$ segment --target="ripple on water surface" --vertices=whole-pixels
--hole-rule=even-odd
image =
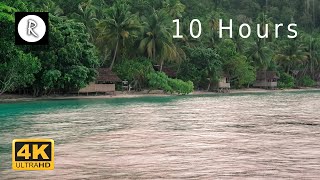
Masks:
[[[257,178],[276,179],[274,178],[316,179],[320,177],[320,93],[314,92],[307,93],[275,93],[255,95],[209,96],[175,97],[153,97],[126,99],[84,100],[46,101],[6,104],[0,104],[0,162],[0,169],[1,179],[22,179],[26,177],[41,179],[77,179],[81,178],[96,179],[124,179],[128,178],[139,179],[155,179],[159,178],[172,179],[185,179],[189,178],[200,179],[230,179]],[[11,170],[11,140],[17,138],[31,138],[40,137],[52,138],[56,141],[55,154],[55,170],[44,172],[19,172]]]

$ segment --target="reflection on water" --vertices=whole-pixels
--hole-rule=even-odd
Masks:
[[[46,101],[9,104],[0,104],[0,179],[65,179],[160,179],[242,179],[246,178],[267,179],[291,178],[298,179],[318,179],[320,175],[320,93],[316,92],[311,93],[275,93],[255,95],[209,96],[181,97],[152,97],[129,99],[84,100]],[[20,172],[11,170],[11,140],[17,138],[32,138],[52,138],[56,141],[55,154],[55,171]]]

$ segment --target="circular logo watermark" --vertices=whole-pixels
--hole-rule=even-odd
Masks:
[[[44,21],[39,16],[35,15],[28,15],[21,19],[18,25],[18,32],[20,37],[24,40],[28,42],[37,42],[41,40],[44,36],[46,33],[46,25]]]

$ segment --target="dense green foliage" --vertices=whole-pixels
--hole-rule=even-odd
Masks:
[[[201,88],[199,87],[207,86],[209,82],[210,83],[217,81],[220,77],[222,70],[220,57],[215,50],[208,48],[188,48],[186,50],[188,58],[186,61],[186,66],[183,66],[179,74],[179,77],[184,80],[190,80],[194,82],[195,82],[196,87]],[[190,77],[193,76],[195,77]]]
[[[125,60],[120,63],[116,65],[114,70],[121,79],[124,80],[131,82],[131,86],[136,90],[140,90],[148,85],[148,77],[147,79],[148,74],[154,71],[151,62],[146,58],[137,58],[129,60]]]
[[[312,87],[316,85],[316,82],[309,76],[305,76],[299,79],[299,85],[301,86],[308,87]]]
[[[95,69],[100,66],[112,68],[122,79],[130,80],[137,91],[144,88],[163,89],[168,92],[189,93],[192,81],[196,89],[210,90],[211,85],[225,75],[230,76],[232,87],[238,88],[247,87],[253,84],[257,71],[269,70],[278,72],[280,76],[279,88],[289,88],[297,86],[313,86],[318,79],[320,71],[320,2],[315,0],[200,0],[55,0],[5,0],[0,3],[0,20],[1,24],[0,41],[0,94],[6,91],[16,92],[22,90],[38,95],[49,94],[54,91],[65,92],[73,91],[83,87],[95,78],[96,74]],[[14,46],[14,18],[13,13],[17,11],[50,11],[50,46],[39,47],[33,46]],[[253,32],[257,32],[257,24],[269,24],[270,39],[259,39],[255,33],[247,39],[239,38],[238,26],[243,23],[247,23],[253,28]],[[226,36],[219,38],[218,27],[218,19],[222,19],[226,22],[232,18],[234,22],[234,38],[230,39]],[[298,37],[294,39],[287,39],[288,32],[286,28],[279,29],[279,38],[275,38],[275,24],[283,23],[284,27],[293,22],[297,24]],[[199,19],[202,23],[202,36],[198,39],[191,38],[189,31],[189,24],[192,19]],[[166,65],[177,72],[177,76],[180,80],[169,78],[162,73],[154,73],[151,65],[160,65],[160,72]],[[180,27],[183,39],[173,39],[177,29],[172,21],[180,18]]]
[[[51,16],[50,19],[50,47],[45,47],[40,52],[37,47],[29,47],[28,50],[38,57],[41,61],[42,70],[36,74],[38,78],[33,85],[36,95],[40,95],[43,93],[48,93],[53,89],[60,89],[67,92],[84,87],[93,80],[96,74],[95,68],[99,66],[99,61],[94,46],[88,41],[89,37],[85,30],[84,24],[68,20],[64,20],[63,18]]]
[[[22,88],[27,86],[31,84],[35,81],[35,74],[40,70],[40,66],[39,59],[31,54],[23,51],[21,49],[15,48],[14,41],[14,23],[13,25],[14,17],[12,13],[16,10],[15,9],[4,4],[0,3],[0,24],[1,22],[0,40],[0,95],[7,91],[14,90],[18,88]]]
[[[294,78],[290,75],[284,72],[283,72],[281,73],[280,74],[280,79],[278,83],[278,87],[281,88],[293,88],[295,85]]]
[[[190,81],[185,82],[181,80],[177,79],[173,79],[168,77],[165,73],[161,72],[153,72],[148,74],[148,78],[149,82],[150,90],[154,89],[158,89],[165,90],[163,91],[169,93],[173,93],[184,94],[182,95],[188,94],[192,92],[194,88],[193,83]]]
[[[218,51],[223,62],[223,70],[226,74],[230,76],[233,84],[237,87],[247,86],[252,82],[255,80],[255,69],[249,62],[247,57],[239,52],[237,52],[237,48],[235,43],[231,40],[229,39],[225,39],[227,40],[222,41],[217,48]]]
[[[1,17],[4,27],[0,37],[1,41],[0,46],[1,50],[0,69],[1,74],[0,77],[0,93],[7,91],[22,90],[32,92],[36,97],[44,94],[48,94],[56,90],[62,92],[69,92],[84,87],[96,77],[96,69],[99,65],[99,61],[95,47],[89,41],[89,35],[84,24],[50,14],[50,46],[14,46],[14,26],[12,16],[13,11],[24,11],[36,9],[37,3],[33,4],[22,1],[7,1],[8,5],[12,5],[13,8],[0,8],[2,11],[0,15],[7,14],[6,18]],[[45,4],[39,3],[40,6],[45,7]]]

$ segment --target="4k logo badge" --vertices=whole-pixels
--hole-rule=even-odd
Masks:
[[[54,168],[54,141],[51,139],[17,139],[12,141],[12,168],[15,170],[53,170]]]

